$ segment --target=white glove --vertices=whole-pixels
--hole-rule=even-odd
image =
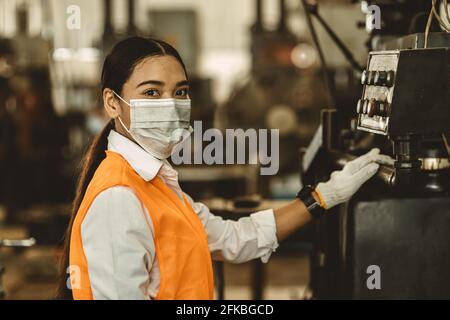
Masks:
[[[324,183],[319,183],[315,190],[320,200],[322,206],[327,209],[331,208],[350,199],[352,195],[356,193],[361,186],[377,172],[379,168],[379,164],[385,164],[392,165],[394,160],[388,156],[379,154],[380,150],[378,149],[372,149],[370,152],[347,163],[341,171],[336,171],[331,174],[330,180]]]

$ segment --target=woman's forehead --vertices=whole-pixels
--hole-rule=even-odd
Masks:
[[[186,80],[185,72],[179,61],[173,56],[166,55],[164,56],[154,56],[145,58],[136,65],[128,81],[132,85],[136,85],[145,81],[151,80],[155,80],[163,82],[168,85],[177,83]]]

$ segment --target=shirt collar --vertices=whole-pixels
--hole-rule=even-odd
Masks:
[[[108,137],[108,150],[118,153],[125,158],[125,159],[131,166],[145,181],[149,181],[155,178],[163,165],[165,168],[167,164],[148,153],[137,144],[114,130],[111,130]]]

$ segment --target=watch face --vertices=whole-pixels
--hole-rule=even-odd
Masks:
[[[309,185],[305,185],[300,191],[299,190],[298,197],[304,198],[308,197],[312,197],[312,193],[314,190],[315,189],[311,186]]]

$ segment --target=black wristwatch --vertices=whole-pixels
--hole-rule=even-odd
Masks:
[[[313,195],[314,190],[315,190],[313,186],[309,185],[308,185],[306,186],[305,186],[298,192],[296,197],[302,201],[305,205],[310,214],[312,215],[313,219],[317,219],[319,218],[325,214],[325,209],[321,206],[319,202],[317,202]]]

